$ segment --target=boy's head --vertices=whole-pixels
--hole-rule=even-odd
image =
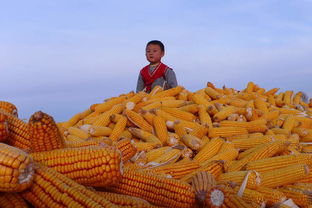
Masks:
[[[158,64],[161,60],[161,59],[164,55],[165,51],[164,46],[162,42],[157,40],[151,40],[153,41],[149,41],[146,46],[146,57],[148,61],[152,64]]]

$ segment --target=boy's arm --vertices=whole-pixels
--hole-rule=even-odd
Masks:
[[[142,78],[141,74],[140,72],[137,83],[136,92],[137,93],[143,90],[144,90],[144,85],[143,76]]]
[[[178,85],[177,82],[176,76],[174,71],[169,69],[169,71],[168,69],[165,75],[166,80],[169,87],[169,88],[173,88],[177,86]]]

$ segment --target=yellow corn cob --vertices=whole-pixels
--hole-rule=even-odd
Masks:
[[[180,138],[176,133],[168,132],[168,137],[166,143],[168,146],[174,146],[180,143]]]
[[[205,93],[210,97],[215,100],[221,98],[222,94],[221,94],[217,91],[214,89],[210,87],[206,87],[208,88],[205,88]]]
[[[270,111],[266,113],[264,113],[261,117],[261,119],[265,119],[266,121],[270,121],[278,118],[280,114],[280,111],[276,110],[271,110],[273,111]]]
[[[267,104],[263,99],[259,98],[257,98],[256,100],[255,98],[254,105],[255,103],[255,108],[260,110],[264,112],[265,113],[269,112],[268,109]]]
[[[161,107],[161,102],[160,101],[156,101],[156,102],[151,103],[142,107],[141,109],[145,111],[151,110],[152,109]]]
[[[217,183],[214,176],[211,174],[203,171],[199,171],[192,179],[192,187],[194,188],[195,192],[196,199],[200,206],[204,206],[207,192],[211,190]]]
[[[253,139],[253,137],[245,139],[236,139],[232,141],[234,145],[234,147],[239,149],[242,150],[246,150],[250,148],[252,148],[258,145],[271,142],[275,140],[274,136],[268,135],[264,135],[266,136],[254,137]]]
[[[229,150],[231,150],[235,148],[234,144],[230,141],[225,141],[220,148],[218,152],[218,154],[225,152]]]
[[[312,128],[312,119],[310,118],[299,116],[295,116],[296,120],[300,122],[300,126],[299,127],[305,128],[309,129]]]
[[[166,143],[168,139],[168,135],[169,137],[167,127],[165,121],[162,117],[158,116],[154,116],[153,121],[153,125],[156,135],[162,143],[162,144],[166,144]]]
[[[223,168],[224,162],[220,161],[210,161],[210,162],[205,164],[196,170],[186,175],[179,179],[186,182],[191,183],[193,177],[199,172],[204,171],[209,173],[213,175],[214,175],[215,178],[219,177],[222,173],[223,172]]]
[[[74,141],[65,141],[65,147],[68,148],[75,148],[91,146],[99,146],[112,145],[112,140],[106,137],[102,137],[101,139],[96,139],[94,138],[86,140]]]
[[[202,139],[202,137],[206,136],[208,132],[208,127],[205,123],[205,126],[198,126],[198,128],[193,129],[190,133],[190,135],[192,135],[201,139]]]
[[[213,138],[203,147],[200,150],[196,155],[193,160],[198,162],[200,163],[205,161],[211,158],[217,154],[220,148],[224,142],[224,140],[220,138]]]
[[[89,130],[90,135],[94,137],[95,136],[109,136],[111,134],[112,130],[112,129],[108,127],[98,126],[91,126]]]
[[[127,170],[121,179],[118,184],[109,187],[110,190],[117,193],[126,194],[132,196],[139,197],[159,206],[187,208],[193,206],[195,202],[195,194],[193,188],[188,184],[178,180],[157,176],[152,172],[136,170]]]
[[[190,102],[187,102],[183,100],[164,100],[159,102],[161,102],[161,107],[168,108],[179,108],[188,104]]]
[[[267,101],[270,105],[275,106],[276,106],[276,104],[275,99],[273,95],[269,95],[267,98]]]
[[[303,164],[295,164],[297,165],[292,165],[285,167],[262,173],[261,177],[262,181],[262,185],[266,187],[273,188],[278,186],[287,185],[298,181],[301,179],[305,178],[309,173],[309,169],[307,165]]]
[[[139,114],[133,111],[129,110],[126,109],[125,112],[128,119],[137,126],[143,130],[150,132],[152,132],[152,126]]]
[[[32,185],[33,175],[34,174],[33,167],[33,162],[31,157],[24,151],[14,147],[8,145],[0,142],[0,150],[1,148],[0,157],[0,191],[5,192],[19,192],[24,190]]]
[[[151,98],[152,97],[156,94],[163,91],[164,89],[160,86],[156,85],[147,96],[147,98]]]
[[[217,179],[218,184],[219,183],[223,183],[230,182],[240,186],[243,182],[245,179],[246,181],[246,188],[253,189],[257,189],[261,184],[262,186],[262,179],[260,175],[255,171],[231,171],[233,172],[224,173],[220,175]]]
[[[309,133],[309,131],[305,128],[296,127],[292,129],[292,133],[296,133],[297,134],[301,137],[304,137],[308,135]],[[312,135],[312,132],[311,133]]]
[[[138,207],[143,208],[151,208],[155,207],[145,200],[140,198],[122,194],[113,193],[109,192],[97,191],[96,193],[99,195],[112,203],[117,205],[121,207],[125,207],[134,208]]]
[[[288,115],[284,122],[282,128],[288,130],[290,133],[291,131],[295,126],[296,119],[295,118],[293,115],[289,115],[289,117]]]
[[[5,208],[29,208],[29,206],[24,200],[21,196],[20,194],[16,193],[1,193],[0,196],[0,207]]]
[[[200,168],[199,164],[193,161],[189,161],[182,163],[178,162],[171,164],[166,165],[157,167],[152,169],[156,172],[159,173],[167,174],[171,176],[175,179],[179,179],[188,174],[199,168]]]
[[[0,109],[9,114],[13,116],[18,117],[18,111],[15,105],[9,102],[5,101],[0,101]]]
[[[286,106],[287,105],[289,106],[292,105],[292,101],[291,96],[292,98],[293,91],[288,91],[290,90],[286,91],[285,91],[284,95],[283,100]]]
[[[122,112],[124,108],[124,104],[115,104],[110,110],[106,111],[99,115],[99,117],[93,122],[92,123],[93,126],[107,126],[109,124],[110,120],[110,116],[114,114],[118,114]]]
[[[264,172],[271,171],[275,169],[282,168],[292,165],[299,164],[306,164],[310,166],[312,165],[312,155],[306,154],[298,154],[294,155],[291,155],[279,156],[253,161],[246,164],[246,169],[249,170],[255,170],[259,172]]]
[[[294,105],[299,105],[300,103],[301,98],[302,94],[302,92],[298,91],[300,92],[297,92],[293,98],[293,100],[292,101]]]
[[[135,147],[136,147],[138,152],[141,151],[147,151],[157,148],[161,146],[159,143],[151,142],[135,142]]]
[[[151,98],[155,98],[166,97],[175,96],[179,94],[184,88],[182,86],[179,86],[166,90],[159,92],[151,96]]]
[[[127,138],[122,138],[115,144],[116,148],[120,150],[122,154],[122,162],[125,162],[131,159],[137,152],[137,151],[136,147],[134,143],[131,139]]]
[[[80,119],[81,121],[81,113],[78,113],[76,114],[70,118],[67,122],[64,122],[66,123],[62,125],[67,128],[68,128],[75,125],[75,124],[79,122]],[[91,111],[92,110],[88,109],[90,112],[91,114]]]
[[[103,187],[111,184],[117,182],[121,175],[121,157],[120,153],[116,148],[106,145],[104,146],[94,146],[75,148],[69,148],[59,149],[37,153],[31,153],[31,155],[34,159],[34,160],[52,168],[59,172],[76,181],[81,184],[92,186],[98,186]]]
[[[81,138],[74,135],[68,135],[65,137],[65,141],[68,142],[81,142],[86,140],[81,139]]]
[[[257,189],[257,192],[260,192],[265,198],[268,206],[270,206],[270,207],[274,205],[279,204],[286,200],[286,197],[284,193],[275,189],[270,188],[261,186],[260,185]]]
[[[158,164],[162,165],[163,164],[168,164],[173,163],[179,159],[181,155],[181,150],[170,147],[164,154],[150,162],[149,164],[153,166],[154,164],[154,163],[158,165]]]
[[[86,139],[90,137],[90,135],[81,129],[76,127],[69,127],[65,133],[66,137],[69,133],[69,135],[73,135],[78,137],[82,139]]]
[[[15,116],[12,115],[0,109],[0,114],[7,116],[8,127],[9,133],[9,137],[6,142],[10,145],[24,150],[27,151],[29,151],[31,147],[30,139],[29,138],[28,127],[27,123],[26,123]]]
[[[264,95],[266,96],[273,95],[280,89],[278,88],[273,88],[271,89],[266,92],[265,93]]]
[[[52,169],[36,163],[35,176],[33,185],[28,189],[22,193],[22,197],[32,204],[35,207],[75,207],[79,208],[88,207],[105,207],[110,208],[117,207],[109,201],[83,186],[77,183],[64,175],[59,173]]]
[[[289,145],[289,142],[283,141],[275,141],[273,142],[265,143],[264,145],[260,145],[256,148],[255,148],[253,152],[250,153],[241,159],[229,166],[227,170],[229,172],[234,171],[238,171],[242,169],[248,162],[257,160],[273,156],[274,155],[285,150]]]
[[[122,133],[126,127],[127,122],[127,118],[123,116],[117,121],[117,122],[111,133],[109,137],[112,141],[117,141],[120,137]]]
[[[248,103],[248,101],[242,99],[236,98],[231,99],[227,104],[228,104],[228,105],[237,107],[242,108],[246,107]]]
[[[205,109],[204,105],[199,105],[198,108],[199,109],[198,113],[200,121],[201,124],[204,125],[206,124],[210,127],[208,128],[212,128],[212,123],[211,118],[207,111],[206,112],[206,107]]]
[[[196,104],[190,104],[177,108],[180,110],[188,112],[193,114],[197,113],[199,109],[198,110],[198,105]]]
[[[1,142],[5,141],[8,137],[9,135],[8,124],[7,120],[7,116],[3,114],[0,114],[0,142]]]
[[[244,91],[248,93],[250,93],[254,91],[255,85],[251,80],[250,82],[248,82],[246,89]]]
[[[236,107],[232,106],[228,106],[224,108],[213,116],[213,120],[218,122],[224,120],[230,115],[236,113],[237,111]]]
[[[256,190],[248,189],[249,188],[244,189],[243,193],[240,193],[240,187],[236,186],[234,189],[234,191],[238,193],[238,197],[239,195],[245,202],[250,203],[256,203],[254,204],[258,206],[256,207],[265,207],[266,203],[266,199],[265,199],[264,195]],[[243,195],[240,195],[241,194]]]
[[[125,96],[120,96],[122,97],[119,97],[112,99],[109,100],[96,106],[94,110],[95,112],[99,114],[100,113],[105,112],[109,110],[114,106],[123,102],[127,99],[126,98]]]
[[[144,111],[142,110],[141,112],[144,119],[151,125],[153,125],[153,120],[155,116],[156,115],[148,111]]]
[[[133,108],[131,109],[129,109],[129,107],[131,108],[132,105],[134,107],[134,105],[140,102],[143,98],[147,96],[147,93],[142,91],[135,94],[135,95],[128,99],[124,101],[124,103],[127,109],[132,110]],[[131,103],[133,104],[130,104]]]
[[[202,141],[198,137],[188,134],[186,134],[182,136],[181,141],[187,146],[191,149],[194,150],[198,150],[200,149],[202,145]]]
[[[187,134],[186,129],[185,131],[185,126],[178,120],[174,122],[174,130],[177,135],[181,138],[186,134]]]
[[[61,148],[65,147],[64,146],[64,139],[61,135],[57,126],[53,118],[49,115],[40,111],[38,111],[31,116],[28,123],[29,135],[29,136],[31,143],[31,151],[36,152],[46,151]],[[72,128],[76,128],[74,127],[69,127]]]
[[[247,129],[249,133],[258,132],[264,132],[268,129],[266,125],[266,122],[268,122],[264,119],[259,119],[255,120],[248,122],[233,121],[225,120],[220,122],[220,126],[223,127],[241,127]]]
[[[152,161],[156,159],[162,155],[171,148],[168,146],[164,146],[166,147],[162,147],[155,149],[151,150],[146,153],[146,157],[147,161],[148,162]]]
[[[185,120],[187,121],[191,121],[195,120],[196,116],[195,116],[191,113],[177,109],[177,108],[161,107],[161,111],[162,110],[179,119]]]
[[[188,93],[185,89],[181,91],[177,97],[178,100],[183,100],[187,101],[188,99]]]
[[[295,204],[301,207],[310,207],[308,206],[312,204],[312,197],[310,193],[308,192],[303,191],[299,189],[292,188],[286,187],[281,187],[283,188],[279,188],[276,190],[283,192],[287,197],[292,199]]]
[[[192,101],[197,104],[200,105],[204,105],[206,109],[211,108],[215,108],[211,106],[213,106],[207,99],[206,100],[204,96],[196,93],[194,93],[192,97]]]
[[[141,139],[146,142],[152,142],[158,144],[160,144],[161,146],[162,143],[156,136],[146,131],[142,130],[138,128],[131,127],[127,129],[131,132],[131,134],[134,136]]]
[[[245,139],[249,138],[249,135],[251,134],[244,134],[242,135],[238,135],[227,137],[225,137],[227,141],[232,141],[238,139]]]
[[[203,166],[208,163],[215,160],[221,160],[225,162],[231,161],[236,159],[238,155],[238,150],[233,148],[217,154],[208,160],[201,162],[200,165]]]
[[[232,136],[239,135],[247,134],[249,132],[245,129],[247,128],[239,127],[219,127],[217,128],[213,128],[209,129],[209,133],[208,131],[209,137],[228,137]]]

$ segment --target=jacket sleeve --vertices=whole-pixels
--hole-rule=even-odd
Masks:
[[[136,92],[137,93],[143,90],[144,88],[144,81],[142,76],[140,72],[139,74],[137,83]]]
[[[169,88],[173,88],[177,86],[178,85],[177,82],[176,76],[174,71],[169,69],[169,71],[168,69],[165,75],[165,78],[169,87]]]

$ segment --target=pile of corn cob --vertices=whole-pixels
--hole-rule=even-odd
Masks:
[[[66,122],[56,123],[51,116],[40,111],[33,114],[27,123],[19,119],[16,107],[11,103],[0,101],[0,152],[0,207],[167,207],[312,207],[312,174],[309,170],[312,165],[312,100],[308,103],[303,101],[301,91],[295,94],[291,91],[279,92],[279,87],[267,91],[252,82],[248,83],[246,88],[240,91],[228,87],[218,88],[208,81],[206,87],[193,93],[180,86],[167,90],[156,87],[148,94],[144,92],[135,93],[131,92],[107,99],[103,103],[93,104],[86,110],[75,115]]]

